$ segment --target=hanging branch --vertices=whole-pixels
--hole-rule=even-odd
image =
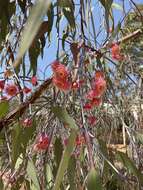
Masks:
[[[50,85],[52,81],[52,78],[48,78],[47,80],[42,83],[39,87],[31,96],[31,97],[26,100],[23,104],[19,105],[19,107],[18,107],[9,113],[3,118],[0,121],[0,133],[4,127],[9,125],[9,124],[13,123],[16,118],[21,117],[26,110],[28,108],[29,104],[33,104],[41,95]]]

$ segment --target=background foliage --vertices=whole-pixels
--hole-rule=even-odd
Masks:
[[[143,5],[131,0],[122,1],[100,0],[93,1],[89,0],[39,0],[35,1],[29,0],[6,1],[0,0],[0,96],[0,176],[0,189],[26,190],[31,189],[46,190],[85,190],[106,190],[143,189],[143,154],[142,145],[143,141],[142,130],[142,95],[143,59]],[[101,80],[104,84],[101,103],[96,102],[92,110],[87,105],[88,99],[87,95],[93,85],[93,79],[100,70]],[[59,83],[55,85],[54,80],[57,74],[53,67],[53,75],[51,69],[55,63],[45,59],[45,55],[62,64],[62,74],[67,77],[64,81],[67,86],[59,87]],[[120,19],[116,18],[120,15]]]

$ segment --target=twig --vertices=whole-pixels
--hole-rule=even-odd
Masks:
[[[3,118],[0,121],[0,133],[4,127],[10,124],[15,121],[15,119],[22,116],[22,115],[28,107],[30,105],[28,104],[33,104],[40,96],[43,92],[44,91],[48,88],[52,81],[52,78],[48,78],[45,82],[42,83],[39,87],[31,96],[31,97],[26,100],[23,104],[19,105],[20,106],[9,113]]]

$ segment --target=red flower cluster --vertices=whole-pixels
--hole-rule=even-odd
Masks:
[[[87,118],[89,125],[95,125],[97,121],[96,117],[94,116],[90,116]]]
[[[86,142],[84,135],[78,135],[76,138],[76,146],[79,146],[85,144]]]
[[[75,90],[79,89],[84,83],[86,81],[82,80],[78,80],[72,83],[72,89]]]
[[[38,85],[38,81],[36,76],[33,76],[31,79],[31,83],[33,86],[37,86]]]
[[[88,101],[89,102],[84,105],[84,109],[89,110],[93,108],[95,106],[99,106],[102,102],[102,96],[105,92],[106,88],[106,81],[105,81],[103,72],[99,71],[97,71],[95,75],[95,79],[94,77],[92,84],[92,89],[87,93],[86,98]]]
[[[69,82],[68,77],[69,77],[69,73],[65,66],[65,65],[62,64],[58,61],[54,61],[52,64],[52,68],[54,76],[53,75],[53,79],[52,81],[54,85],[58,88],[63,91],[67,91],[70,90],[71,86],[71,82]]]
[[[48,148],[49,144],[49,137],[44,133],[43,133],[39,135],[37,139],[36,144],[34,146],[34,151],[39,151],[46,150]]]
[[[31,118],[27,118],[23,120],[22,121],[21,123],[23,127],[27,127],[27,128],[32,126],[32,119]]]
[[[81,135],[77,135],[75,142],[75,145],[78,146],[85,144],[86,142],[84,135],[83,134]],[[68,139],[66,137],[64,140],[64,144],[66,147],[68,143]]]
[[[118,61],[122,61],[124,57],[123,56],[122,54],[121,56],[120,48],[118,44],[117,43],[113,43],[115,44],[112,44],[111,48],[112,58],[118,60]]]
[[[15,96],[18,92],[17,86],[14,84],[10,84],[8,85],[7,86],[5,90],[6,92],[9,96]]]
[[[23,92],[26,94],[30,93],[32,90],[29,88],[25,86],[23,89]]]

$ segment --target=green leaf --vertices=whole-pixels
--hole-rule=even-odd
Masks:
[[[0,189],[2,190],[4,186],[3,183],[2,179],[0,177]]]
[[[117,157],[123,164],[127,169],[128,171],[129,172],[136,176],[138,178],[139,182],[139,183],[143,185],[143,175],[135,165],[131,159],[130,161],[130,159],[126,154],[121,152],[117,152]]]
[[[52,171],[49,164],[46,164],[46,179],[47,185],[47,189],[51,188],[52,183],[50,186],[50,183],[53,179]]]
[[[53,107],[52,110],[55,115],[56,116],[60,119],[59,120],[63,122],[63,123],[68,125],[71,129],[78,130],[78,128],[73,118],[71,118],[64,107],[55,106],[57,107]]]
[[[88,175],[87,182],[87,189],[90,190],[102,190],[103,188],[102,189],[101,179],[99,175],[95,169],[94,168],[92,169],[91,170]]]
[[[28,73],[28,74],[32,71],[33,76],[35,76],[37,71],[37,63],[38,57],[40,53],[40,44],[38,40],[36,40],[33,45],[34,46],[30,47],[29,52],[30,65],[30,69]]]
[[[23,150],[22,149],[21,142],[22,138],[21,140],[22,127],[21,129],[20,125],[16,124],[14,127],[14,130],[12,132],[12,157],[13,165],[15,164],[18,157],[19,157],[20,153],[22,153]]]
[[[63,151],[63,146],[60,138],[56,138],[56,140],[54,146],[54,152],[56,164],[56,167],[58,167],[60,163]]]
[[[70,186],[70,190],[75,190],[76,188],[75,177],[75,173],[76,169],[75,171],[76,165],[76,161],[75,157],[72,156],[69,161],[67,172],[68,179]]]
[[[29,179],[31,179],[33,183],[37,190],[40,190],[40,187],[39,182],[37,176],[36,169],[32,160],[29,160],[28,163],[27,168],[27,172]]]
[[[30,16],[29,16],[23,32],[22,38],[19,51],[16,62],[15,63],[15,67],[19,65],[22,57],[28,49],[33,41],[35,37],[42,22],[43,18],[47,12],[50,6],[50,1],[48,0],[38,0],[34,6],[33,7],[31,11]]]
[[[3,100],[5,101],[0,102],[0,118],[4,117],[8,112],[9,108],[9,102],[7,100]]]
[[[48,32],[48,36],[50,36],[50,32],[51,33],[54,20],[54,7],[52,3],[51,3],[47,13],[48,19],[48,28],[47,26]]]
[[[142,134],[138,132],[135,133],[135,134],[137,141],[141,143],[142,145],[143,143],[143,134]]]
[[[58,6],[59,6],[63,8],[69,8],[74,5],[72,0],[58,0]]]
[[[12,156],[13,164],[15,164],[16,160],[17,162],[17,159],[22,152],[23,156],[24,156],[26,151],[27,145],[34,134],[36,127],[36,125],[34,121],[33,120],[33,124],[32,126],[27,128],[23,128],[21,125],[17,124],[14,126],[12,134]]]
[[[62,9],[63,7],[63,13],[66,18],[68,21],[71,27],[71,28],[75,28],[75,24],[74,11],[75,10],[74,3],[72,0],[59,0],[58,4]]]
[[[68,21],[70,26],[72,27],[70,28],[75,28],[75,23],[74,12],[72,8],[63,8],[63,11],[64,15]]]
[[[53,186],[53,190],[59,190],[60,186],[64,176],[64,174],[68,166],[69,161],[71,156],[72,151],[73,152],[75,145],[75,140],[77,135],[76,131],[72,129],[70,136],[68,140],[68,143],[63,153],[63,154],[60,164],[57,174],[54,187]]]

